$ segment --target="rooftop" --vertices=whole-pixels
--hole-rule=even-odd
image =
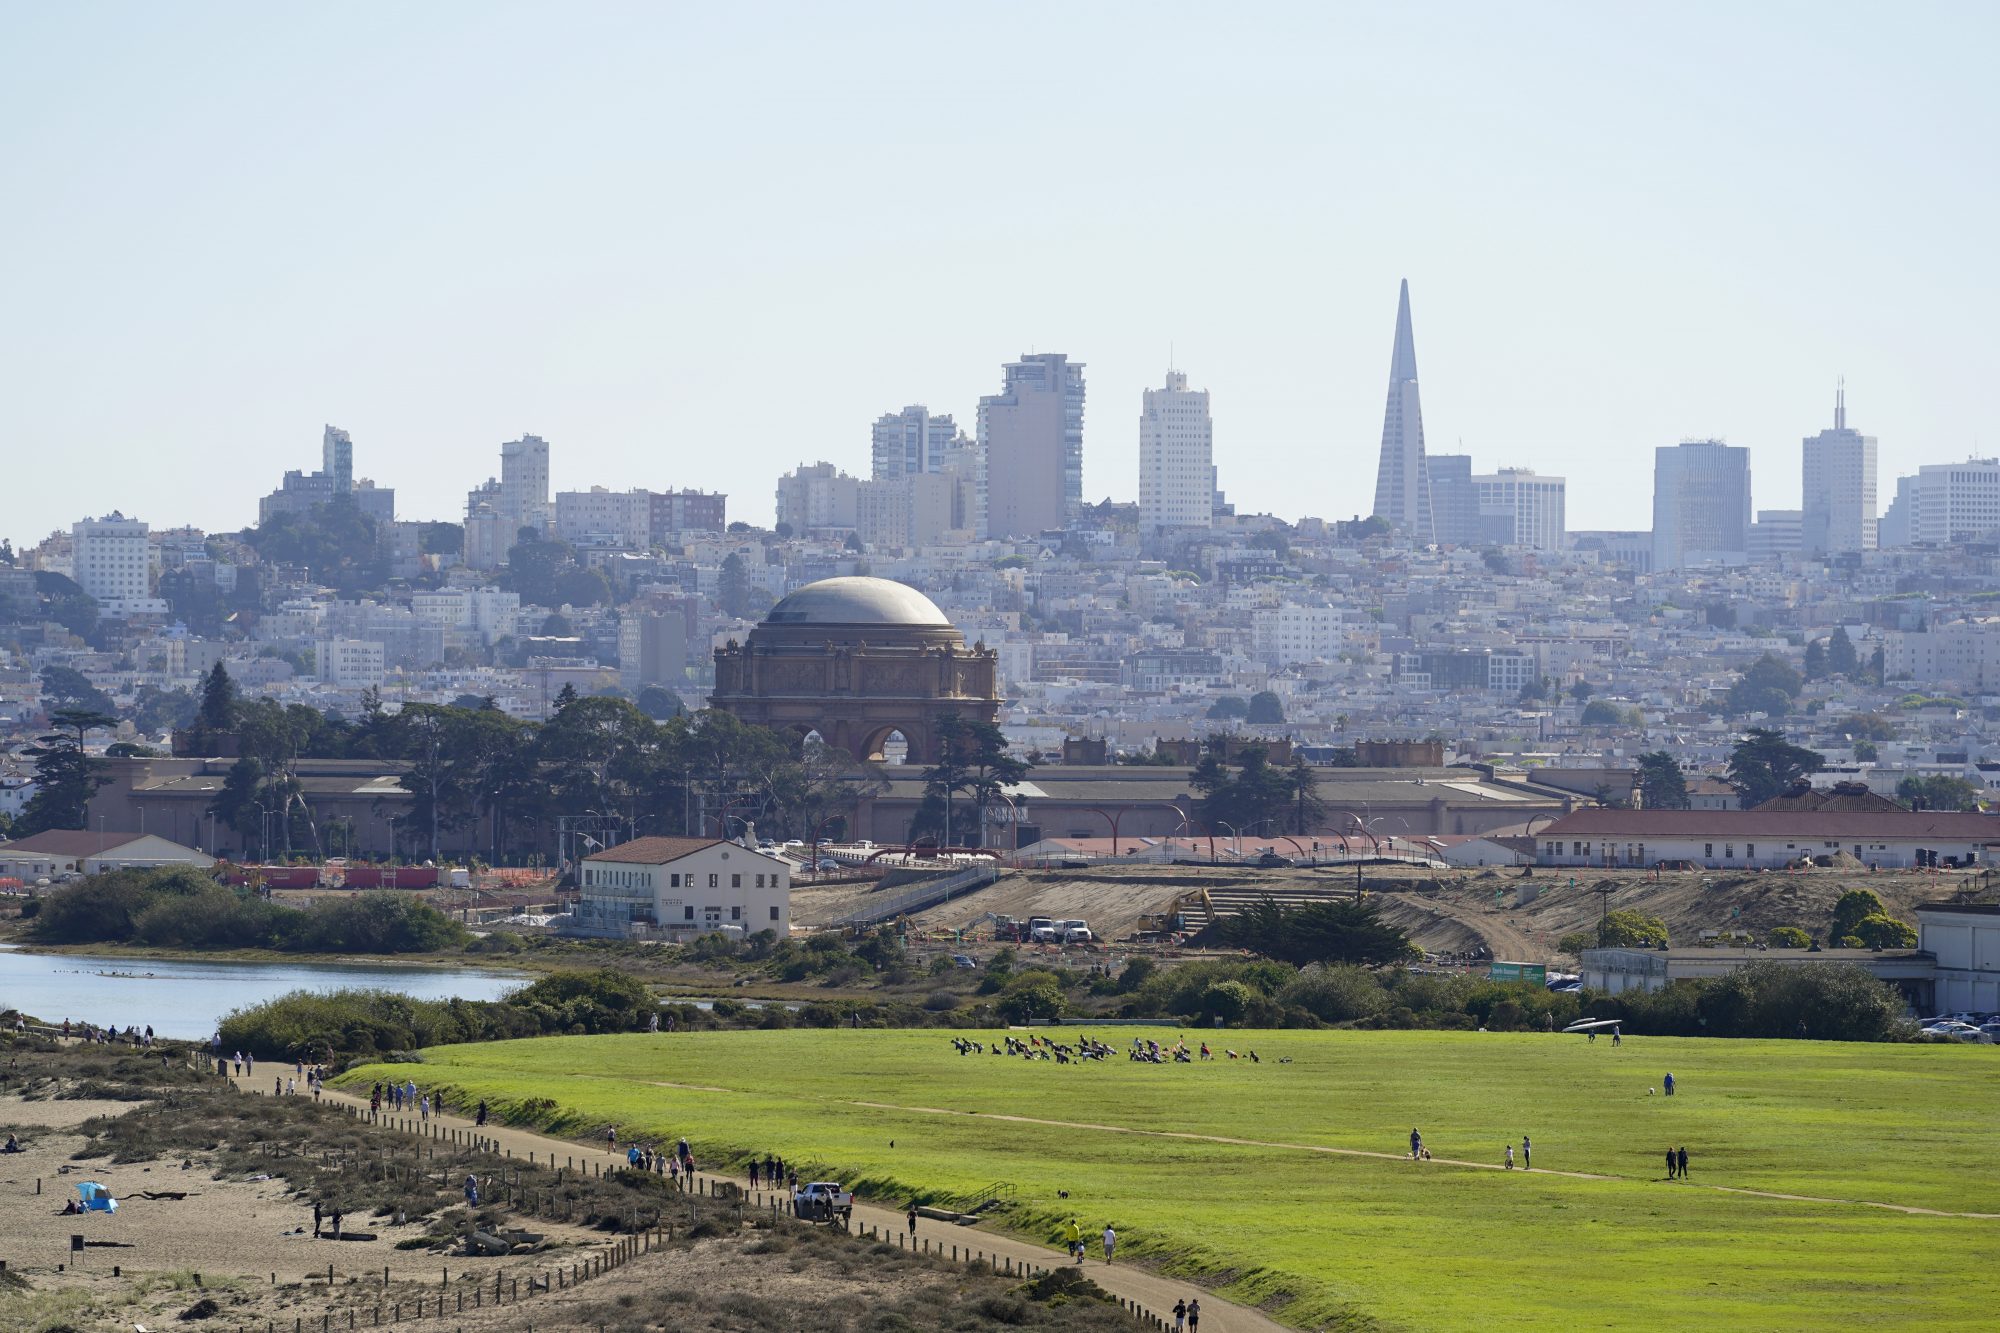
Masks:
[[[949,628],[950,621],[928,597],[911,586],[888,579],[863,576],[841,576],[809,583],[781,599],[766,616],[764,623],[775,625],[825,624],[830,625],[862,625],[875,624]]]

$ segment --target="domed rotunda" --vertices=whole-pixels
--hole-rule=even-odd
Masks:
[[[862,759],[880,760],[890,736],[900,732],[908,746],[906,763],[927,765],[937,760],[937,720],[954,713],[973,721],[998,722],[1002,702],[997,693],[996,654],[981,644],[969,647],[935,603],[911,586],[883,578],[851,576],[825,579],[801,587],[780,600],[740,646],[734,639],[715,651],[716,684],[709,703],[753,724],[803,734],[816,731],[825,743]]]

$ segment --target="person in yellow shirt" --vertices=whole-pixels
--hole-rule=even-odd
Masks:
[[[1077,1219],[1073,1216],[1066,1224],[1068,1247],[1077,1264],[1081,1265],[1084,1261],[1084,1247],[1082,1230]]]

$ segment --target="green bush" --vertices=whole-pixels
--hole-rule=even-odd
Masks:
[[[1780,926],[1772,929],[1769,933],[1767,942],[1772,947],[1778,948],[1799,949],[1811,948],[1812,939],[1804,930],[1790,926]]]
[[[1316,966],[1305,968],[1280,991],[1280,998],[1287,1005],[1302,1008],[1320,1021],[1336,1023],[1349,1022],[1371,1017],[1388,1008],[1389,998],[1375,974],[1362,967],[1350,965]]]

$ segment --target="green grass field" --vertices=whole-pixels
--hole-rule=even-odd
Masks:
[[[1006,1180],[1018,1187],[1010,1225],[1044,1239],[1073,1205],[1089,1228],[1113,1221],[1130,1250],[1302,1327],[1460,1329],[1561,1323],[1603,1328],[1991,1327],[2000,1288],[1992,1263],[2000,1220],[1914,1215],[1848,1203],[1768,1199],[1704,1187],[1718,1185],[1958,1212],[2000,1213],[1994,1142],[2000,1123],[2000,1051],[1990,1048],[1654,1039],[1606,1040],[1519,1034],[1279,1031],[1209,1034],[1212,1044],[1257,1050],[1263,1061],[1156,1066],[1119,1059],[1079,1066],[955,1054],[945,1032],[785,1030],[543,1039],[430,1050],[426,1065],[362,1067],[341,1081],[363,1086],[393,1070],[580,1138],[617,1122],[622,1143],[687,1136],[706,1165],[773,1151],[886,1198],[948,1198]],[[1436,1157],[1499,1163],[1504,1145],[1532,1135],[1535,1167],[1618,1177],[1592,1180],[1309,1151],[1319,1147],[1401,1154],[1415,1125]],[[1693,1184],[1664,1181],[1663,1150],[1686,1144]],[[1135,1030],[1106,1028],[1097,1035],[1122,1048]],[[1680,1096],[1647,1095],[1673,1071]],[[1237,1144],[1163,1137],[1158,1132],[1231,1137]]]

